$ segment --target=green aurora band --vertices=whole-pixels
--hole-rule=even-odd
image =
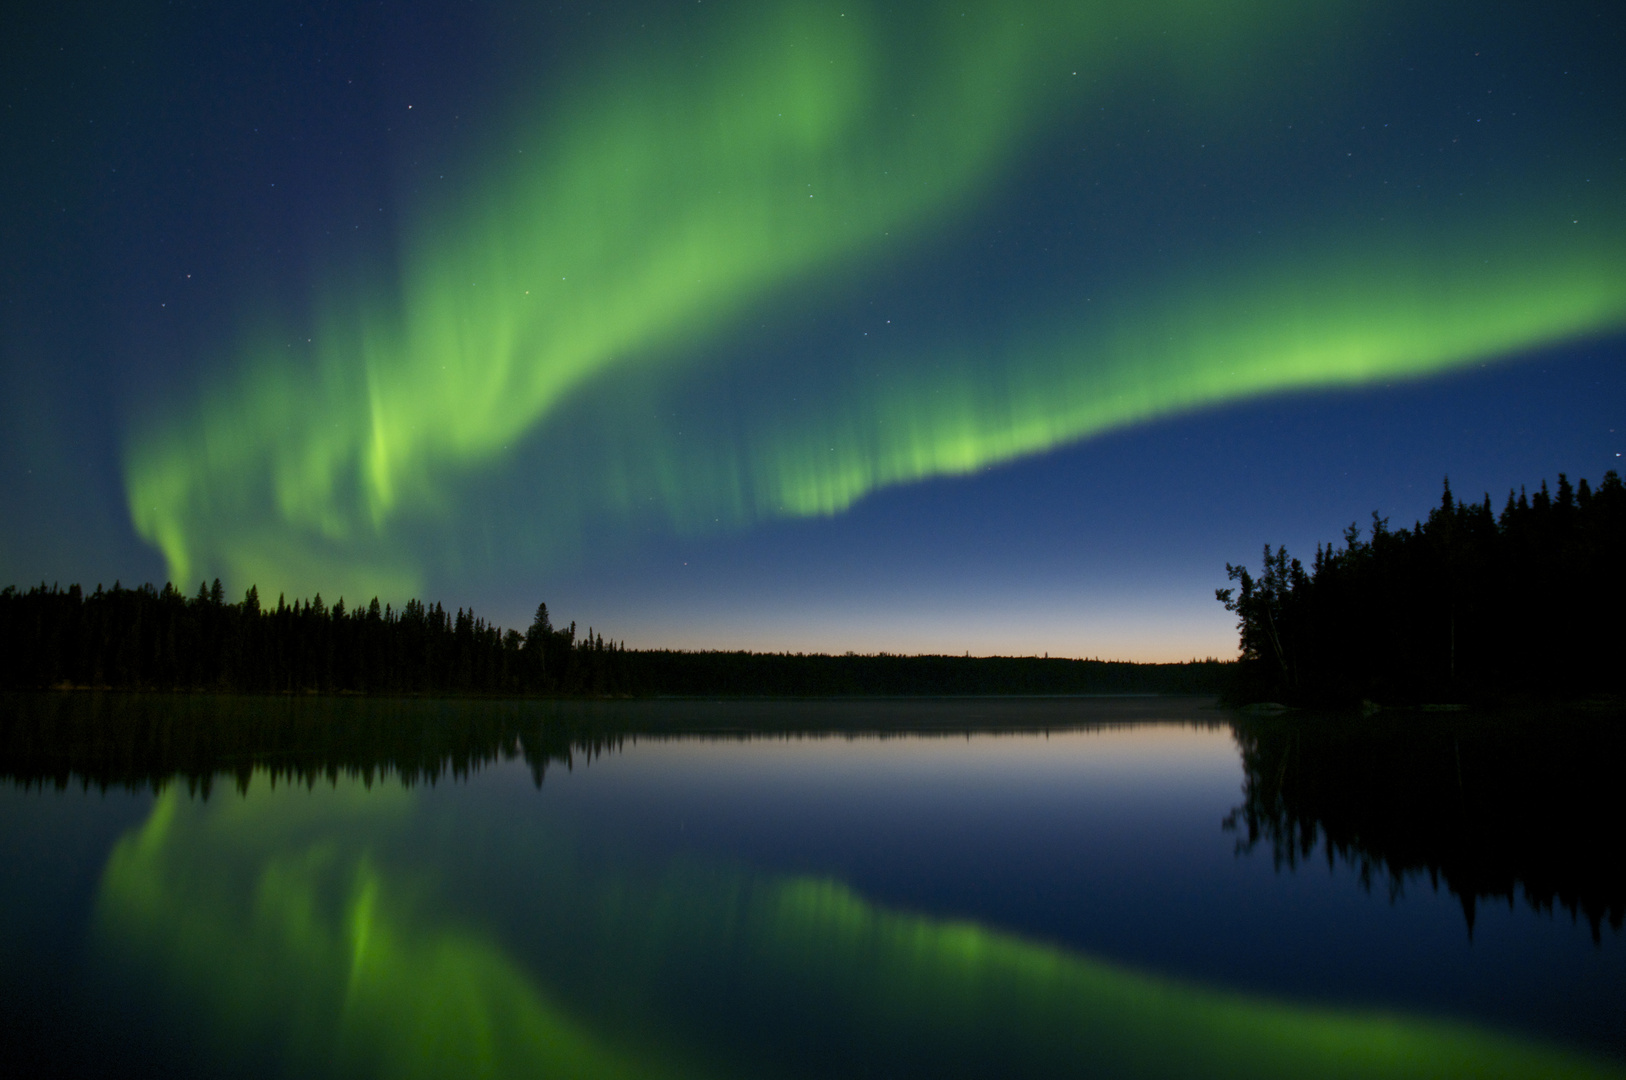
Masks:
[[[616,443],[621,458],[607,475],[637,476],[637,459],[682,463],[660,474],[663,508],[679,523],[695,529],[716,518],[739,523],[777,515],[835,514],[876,488],[944,475],[964,474],[1126,425],[1196,408],[1292,388],[1349,387],[1429,374],[1626,324],[1626,234],[1557,244],[1561,227],[1520,224],[1474,236],[1466,228],[1448,257],[1430,256],[1403,225],[1363,237],[1361,242],[1315,252],[1287,251],[1219,267],[1199,267],[1163,287],[1102,297],[1103,315],[1081,324],[970,348],[957,341],[877,372],[855,372],[824,391],[823,408],[780,409],[771,401],[735,420],[712,415],[713,427],[744,426],[731,443],[694,445],[657,423]],[[646,485],[619,488],[623,507],[634,510]]]
[[[304,330],[267,332],[247,342],[219,381],[135,426],[125,458],[128,505],[137,531],[161,550],[177,583],[219,574],[235,587],[403,596],[457,561],[455,535],[477,481],[510,470],[509,498],[533,502],[534,559],[567,550],[591,520],[652,514],[681,530],[742,526],[771,517],[837,513],[876,488],[979,469],[1147,419],[1267,393],[1416,377],[1626,327],[1626,211],[1601,182],[1584,196],[1555,193],[1561,153],[1519,164],[1499,188],[1463,182],[1460,199],[1290,204],[1268,230],[1220,231],[1085,280],[1058,282],[997,334],[947,324],[877,357],[827,357],[811,372],[784,371],[798,393],[768,386],[679,430],[668,405],[729,380],[715,362],[761,313],[855,289],[966,220],[1020,174],[1046,134],[1069,130],[1124,82],[1155,73],[1191,122],[1243,137],[1259,109],[1303,89],[1267,62],[1285,50],[1327,56],[1383,29],[1384,11],[1257,0],[1066,4],[1035,1],[973,11],[928,4],[888,18],[864,6],[760,5],[689,27],[666,52],[607,52],[509,130],[503,156],[460,198],[417,210],[393,285],[335,283]],[[570,455],[534,465],[539,445]],[[738,371],[755,378],[764,361],[744,359]],[[312,339],[297,362],[285,344]]]
[[[262,777],[244,794],[202,803],[173,788],[161,795],[148,821],[117,844],[104,874],[97,914],[101,946],[131,965],[134,978],[228,1062],[249,1055],[300,1075],[617,1077],[815,1075],[848,1071],[857,1054],[873,1066],[926,1075],[1576,1077],[1619,1076],[1600,1063],[1456,1024],[1283,1004],[1151,976],[981,927],[883,910],[830,880],[766,878],[680,863],[640,874],[584,862],[559,838],[485,837],[476,863],[486,897],[505,898],[520,908],[510,920],[533,952],[524,958],[498,937],[501,914],[454,910],[469,877],[452,848],[437,853],[424,837],[464,835],[443,820],[425,821],[415,797],[342,780],[331,789],[271,788]]]

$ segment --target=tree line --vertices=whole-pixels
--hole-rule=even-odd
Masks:
[[[321,597],[264,607],[252,586],[241,602],[228,603],[218,579],[189,598],[171,585],[85,590],[44,585],[0,591],[0,689],[81,688],[277,693],[560,695],[713,695],[786,696],[968,694],[1215,693],[1222,683],[1226,664],[1213,660],[1176,664],[1148,664],[1055,658],[786,654],[727,651],[632,650],[591,630],[555,629],[544,602],[525,633],[499,627],[460,607],[455,613],[414,599],[398,610],[375,599],[366,606],[325,605]]]
[[[503,629],[461,608],[455,613],[412,599],[399,609],[377,601],[347,610],[342,599],[329,607],[321,597],[264,607],[254,586],[239,603],[226,603],[219,579],[189,599],[172,586],[84,590],[41,585],[23,592],[11,586],[0,592],[0,686],[15,689],[74,687],[145,690],[205,690],[248,693],[608,693],[620,683],[616,659],[622,648],[590,630],[579,638],[575,625],[555,630],[544,603],[526,633]]]
[[[1575,698],[1620,692],[1626,679],[1626,619],[1626,488],[1612,469],[1594,491],[1584,478],[1574,486],[1560,473],[1555,493],[1543,482],[1535,495],[1512,491],[1498,516],[1488,494],[1478,503],[1455,500],[1447,478],[1442,499],[1425,520],[1397,530],[1375,512],[1367,536],[1352,523],[1341,547],[1319,545],[1308,570],[1282,547],[1265,546],[1261,575],[1227,564],[1227,573],[1237,587],[1217,590],[1217,598],[1239,618],[1241,656],[1226,694],[1234,700],[1337,705],[1367,700],[1389,704],[1472,702],[1522,696]]]
[[[1214,659],[1176,663],[1144,663],[1026,656],[966,656],[875,654],[801,654],[724,651],[629,650],[617,657],[634,692],[692,696],[720,694],[775,697],[838,696],[1157,694],[1215,694],[1223,684],[1228,664]]]

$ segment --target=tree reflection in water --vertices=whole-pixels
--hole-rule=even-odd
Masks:
[[[467,815],[455,802],[345,780],[307,792],[256,783],[248,795],[205,802],[166,791],[146,823],[117,844],[102,880],[97,924],[106,962],[162,1011],[161,1023],[193,1029],[207,1059],[237,1071],[246,1062],[277,1062],[286,1075],[670,1077],[779,1076],[1079,1077],[1600,1077],[1619,1074],[1604,1062],[1457,1022],[1282,1001],[1155,975],[974,923],[919,915],[875,905],[832,878],[780,876],[687,856],[662,860],[583,848],[567,830]],[[462,841],[481,836],[474,859]]]
[[[984,699],[691,700],[661,699],[611,701],[526,699],[177,695],[97,693],[0,693],[0,775],[23,785],[160,791],[179,781],[207,799],[214,783],[225,777],[243,792],[257,770],[273,783],[357,778],[366,784],[391,775],[407,786],[460,777],[503,761],[524,760],[539,787],[550,767],[570,767],[639,739],[690,736],[735,739],[843,734],[880,736],[990,732],[1025,733],[1103,726],[1101,699],[1076,698]],[[1203,698],[1147,698],[1109,698],[1110,725],[1149,721],[1222,726]]]
[[[118,843],[102,874],[97,906],[102,957],[129,980],[120,1007],[157,1009],[216,1065],[317,1075],[826,1075],[865,1065],[895,1075],[1614,1075],[1609,1065],[1460,1024],[1275,1000],[1158,976],[983,925],[883,907],[828,876],[779,876],[737,865],[606,849],[552,823],[487,816],[476,804],[408,789],[522,759],[535,779],[640,739],[687,735],[723,738],[1039,731],[1147,719],[1219,722],[1192,703],[1011,701],[609,703],[34,695],[0,700],[0,772],[22,785],[159,791],[148,820]],[[1619,727],[1598,720],[1440,717],[1429,721],[1236,720],[1246,774],[1246,800],[1231,817],[1245,847],[1270,842],[1282,864],[1297,865],[1325,839],[1330,858],[1354,860],[1368,883],[1428,871],[1472,903],[1522,887],[1532,901],[1620,925],[1619,854],[1601,841],[1620,817],[1601,782],[1620,759]],[[223,775],[242,795],[207,797]]]
[[[1295,868],[1320,852],[1330,866],[1345,862],[1368,888],[1381,885],[1398,897],[1407,882],[1425,877],[1435,889],[1442,885],[1460,900],[1470,935],[1480,901],[1524,899],[1534,910],[1551,911],[1556,907],[1587,920],[1597,941],[1605,924],[1618,933],[1626,916],[1626,795],[1619,780],[1626,757],[1626,719],[1616,710],[1550,710],[1487,714],[1407,712],[1356,718],[1301,715],[1238,718],[1233,725],[1245,769],[1244,801],[1225,820],[1244,852],[1268,845],[1279,867]]]

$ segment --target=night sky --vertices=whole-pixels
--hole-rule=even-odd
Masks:
[[[1236,653],[1233,618],[1212,599],[1228,561],[1255,561],[1267,541],[1305,556],[1375,510],[1407,525],[1438,500],[1443,476],[1470,499],[1565,474],[1597,480],[1626,449],[1626,9],[1616,2],[1177,0],[1002,4],[692,2],[595,6],[391,1],[348,4],[38,4],[4,15],[0,43],[0,582],[224,581],[230,594],[438,600],[523,629],[537,603],[634,646],[1070,655],[1153,660]]]

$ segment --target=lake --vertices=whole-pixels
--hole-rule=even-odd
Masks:
[[[9,1076],[511,1076],[629,1077],[1000,1076],[1626,1076],[1626,883],[1620,767],[1626,763],[1626,727],[1617,713],[1239,717],[1194,699],[1124,698],[557,702],[288,699],[43,694],[0,697],[0,1069]]]

